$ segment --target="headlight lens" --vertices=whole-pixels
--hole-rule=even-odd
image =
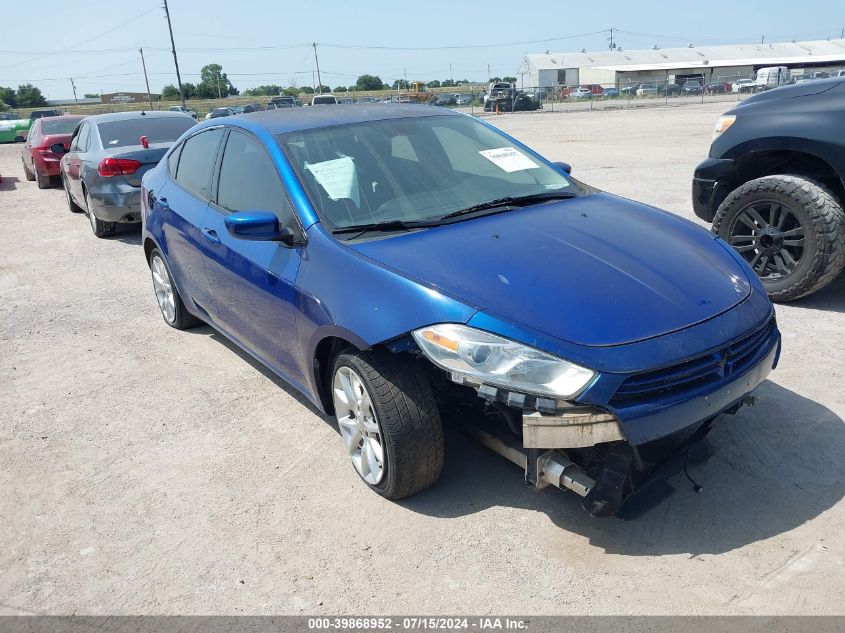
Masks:
[[[717,122],[714,131],[713,140],[715,140],[722,134],[734,123],[736,119],[736,115],[726,115],[720,117]]]
[[[483,383],[535,394],[564,398],[570,398],[581,392],[594,378],[595,372],[538,350],[492,334],[459,324],[438,324],[418,329],[412,333],[419,346],[433,363],[445,370],[473,378]]]

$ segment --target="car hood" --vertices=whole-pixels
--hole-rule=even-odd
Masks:
[[[352,249],[402,274],[435,287],[473,307],[571,343],[589,346],[609,346],[636,342],[682,329],[716,316],[747,298],[751,287],[746,273],[726,247],[707,231],[669,213],[608,194],[600,193],[568,200],[557,201],[442,226],[349,245]]]
[[[842,78],[825,79],[813,80],[796,84],[783,86],[771,89],[754,95],[746,99],[732,110],[737,111],[747,107],[769,102],[787,99],[817,95],[830,90],[835,89],[839,90],[841,85],[845,82]]]

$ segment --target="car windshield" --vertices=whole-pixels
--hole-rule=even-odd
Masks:
[[[42,130],[44,135],[63,134],[71,134],[79,122],[79,119],[63,119],[55,120],[45,119],[42,124]]]
[[[183,133],[195,124],[194,120],[188,116],[157,117],[148,116],[117,121],[102,122],[97,125],[102,143],[104,148],[140,145],[140,136],[145,136],[150,144],[175,141]]]
[[[578,195],[581,190],[560,171],[515,145],[504,135],[471,117],[459,116],[427,116],[384,120],[305,130],[278,135],[277,139],[297,173],[318,215],[331,230],[380,223],[410,223],[435,222],[465,212],[470,215],[470,208],[500,200],[526,197],[567,197]],[[477,211],[498,212],[492,208]]]
[[[212,114],[221,115],[228,114],[232,111],[228,108],[215,108],[212,113]]]

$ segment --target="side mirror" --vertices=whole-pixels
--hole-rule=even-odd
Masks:
[[[64,144],[60,143],[55,143],[50,146],[50,151],[55,154],[61,155],[62,154],[66,154],[67,150]]]
[[[568,163],[559,161],[555,161],[554,164],[567,174],[571,174],[572,170],[572,166]]]
[[[278,219],[274,213],[265,211],[244,211],[230,214],[223,220],[229,233],[236,238],[255,241],[279,241],[289,246],[293,245],[296,241],[294,231],[286,227],[280,227]]]

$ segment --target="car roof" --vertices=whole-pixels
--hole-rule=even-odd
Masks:
[[[49,121],[75,120],[80,120],[85,118],[85,115],[57,115],[59,116],[47,117],[43,117],[38,120],[42,121],[46,120]]]
[[[198,127],[206,127],[216,125],[236,125],[243,121],[246,128],[259,127],[272,134],[276,134],[323,127],[394,119],[430,116],[465,116],[459,113],[427,105],[409,104],[383,104],[359,103],[343,108],[303,107],[261,111],[237,116],[224,122],[203,121]]]
[[[184,112],[160,111],[126,111],[124,112],[117,112],[90,116],[85,119],[97,124],[114,121],[129,120],[137,118],[192,118]]]

